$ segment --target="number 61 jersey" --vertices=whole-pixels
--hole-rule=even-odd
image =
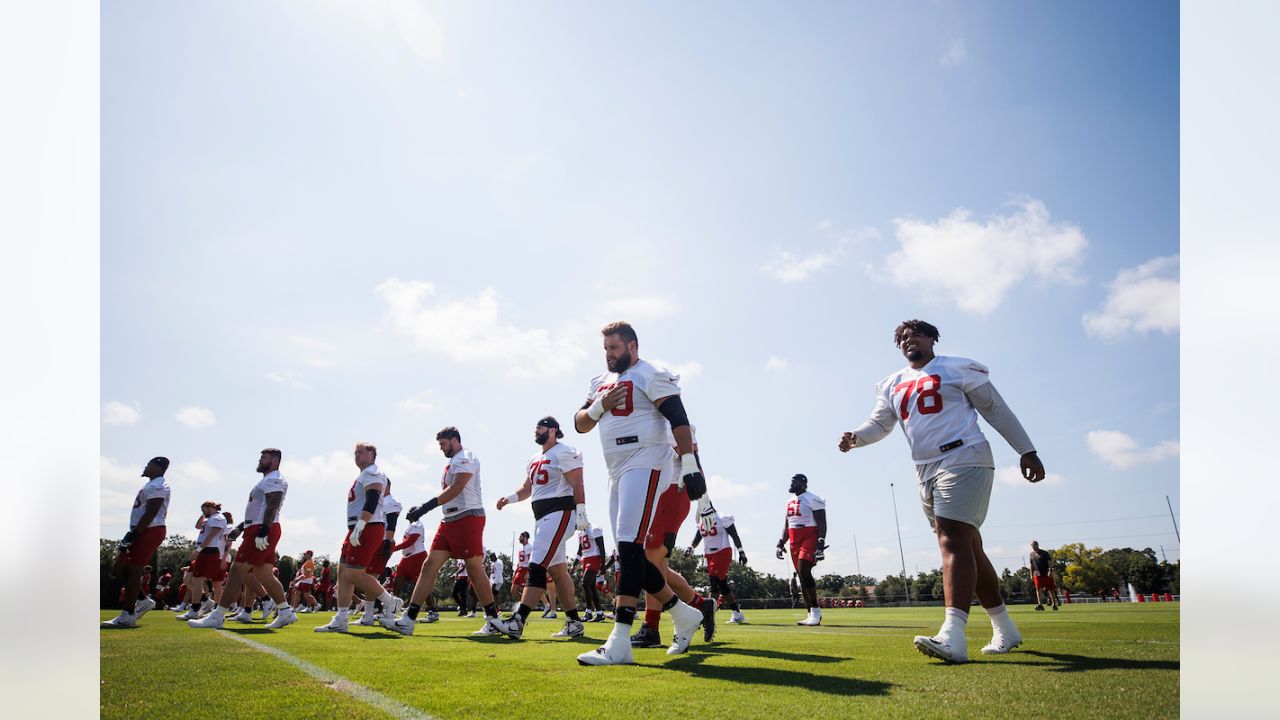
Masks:
[[[900,423],[906,436],[915,464],[922,465],[936,461],[952,450],[987,442],[977,422],[977,412],[965,394],[990,381],[987,367],[968,358],[937,356],[920,369],[907,367],[885,378],[876,387],[876,405],[872,412],[872,419],[886,429],[891,429],[894,422]]]

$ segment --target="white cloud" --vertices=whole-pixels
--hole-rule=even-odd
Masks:
[[[1131,332],[1142,333],[1157,331],[1168,334],[1178,331],[1180,323],[1179,284],[1180,258],[1176,255],[1154,258],[1135,268],[1122,269],[1109,285],[1110,291],[1102,311],[1084,314],[1082,324],[1089,334],[1108,340],[1116,340]]]
[[[431,283],[391,278],[378,285],[375,291],[387,303],[392,327],[413,339],[418,348],[446,355],[456,362],[504,362],[512,375],[524,377],[562,374],[575,368],[587,355],[579,340],[586,335],[571,326],[556,333],[542,328],[521,329],[500,316],[503,305],[501,295],[492,288],[486,288],[477,296],[455,300],[435,300],[436,290]]]
[[[166,473],[167,478],[175,482],[182,484],[193,482],[205,484],[212,484],[218,482],[222,477],[221,473],[205,460],[201,459],[193,460],[174,464]]]
[[[636,318],[649,319],[666,317],[676,314],[679,310],[679,306],[669,299],[661,296],[635,296],[615,299],[605,303],[601,308],[611,316],[629,320]]]
[[[768,488],[764,483],[736,483],[723,476],[714,474],[707,478],[707,492],[715,504],[724,500],[755,495],[766,492]],[[732,515],[732,510],[717,508]]]
[[[145,482],[141,475],[145,462],[140,463],[133,467],[127,467],[113,457],[100,456],[100,482],[102,487],[115,489],[130,488],[139,489]],[[131,504],[135,493],[129,492],[129,500]]]
[[[291,486],[302,485],[339,489],[350,485],[360,472],[354,462],[353,451],[355,446],[350,450],[336,450],[324,455],[317,455],[301,460],[293,460],[286,457],[281,464],[280,471],[282,475]]]
[[[175,413],[175,418],[180,422],[190,428],[195,429],[202,429],[216,424],[216,418],[213,412],[207,408],[197,405],[183,408]]]
[[[946,50],[939,61],[942,67],[951,67],[963,64],[967,61],[967,48],[965,42],[961,39],[953,39],[949,44]]]
[[[109,425],[119,426],[136,424],[141,416],[139,403],[126,404],[116,401],[109,401],[103,404],[102,422]]]
[[[435,392],[428,390],[400,401],[398,404],[403,409],[419,411],[429,411],[435,409]]]
[[[671,363],[659,358],[653,358],[650,362],[657,367],[665,369],[679,376],[680,386],[684,387],[687,382],[700,375],[703,370],[703,366],[696,361],[689,361],[682,363]]]
[[[1029,486],[1033,484],[1023,477],[1019,466],[1013,465],[997,469],[995,473],[995,480],[1003,485],[1012,486]],[[1045,479],[1034,485],[1058,485],[1065,482],[1065,476],[1047,470]],[[988,551],[989,555],[993,553]]]
[[[423,3],[416,0],[390,0],[386,6],[390,16],[391,22],[404,42],[415,55],[428,62],[438,60],[444,52],[445,38],[442,28]]]
[[[300,373],[291,369],[283,371],[274,371],[267,374],[267,377],[274,382],[295,389],[309,389],[310,386],[306,383],[304,376]]]
[[[765,363],[765,368],[766,370],[778,372],[787,369],[789,364],[787,360],[776,356],[770,356]]]
[[[1088,433],[1086,439],[1089,449],[1102,460],[1117,469],[1126,469],[1137,465],[1155,462],[1171,457],[1177,457],[1180,453],[1180,444],[1176,441],[1165,441],[1146,449],[1139,449],[1137,442],[1131,437],[1123,432],[1106,430],[1096,430]]]
[[[824,220],[816,229],[824,234],[832,243],[831,249],[803,254],[798,254],[787,251],[779,251],[774,258],[761,267],[762,271],[785,283],[792,283],[806,280],[815,273],[827,267],[843,261],[854,244],[862,240],[878,237],[878,232],[870,228],[864,228],[854,233],[834,234],[830,232],[830,222]]]
[[[1052,223],[1046,206],[1035,198],[1023,197],[1013,202],[1019,209],[1011,215],[995,216],[984,222],[972,221],[969,211],[962,208],[935,222],[895,218],[896,238],[901,247],[886,259],[886,269],[894,285],[922,294],[933,301],[954,303],[963,311],[984,315],[996,309],[1013,286],[1024,279],[1033,277],[1045,282],[1074,283],[1079,281],[1076,271],[1083,258],[1088,242],[1081,230],[1068,222]]]

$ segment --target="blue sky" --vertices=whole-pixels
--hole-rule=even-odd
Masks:
[[[899,431],[876,446],[841,456],[835,442],[871,409],[873,384],[903,363],[890,338],[898,321],[919,316],[942,328],[939,352],[981,360],[1035,442],[1052,478],[1034,487],[1011,477],[1014,453],[990,430],[1000,474],[983,535],[997,568],[1020,566],[1028,543],[1158,547],[1179,558],[1163,496],[1179,510],[1178,21],[1176,5],[924,3],[590,7],[581,4],[239,3],[102,7],[102,535],[122,534],[142,463],[156,453],[173,458],[171,529],[182,531],[208,497],[240,516],[260,447],[282,447],[289,481],[283,550],[334,552],[340,542],[354,441],[373,440],[406,505],[428,497],[445,462],[432,440],[441,425],[456,424],[480,459],[487,503],[516,488],[533,447],[532,423],[548,412],[567,422],[603,363],[597,328],[615,318],[635,323],[643,356],[679,370],[718,507],[736,516],[754,566],[772,571],[789,475],[803,471],[830,506],[829,571],[888,575],[900,569],[888,483],[895,482],[908,572],[937,567],[937,550],[916,501],[910,456]],[[589,514],[602,523],[607,486],[597,436],[565,437],[585,451]],[[532,522],[527,506],[489,512],[487,539],[500,549]]]

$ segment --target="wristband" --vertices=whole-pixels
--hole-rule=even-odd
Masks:
[[[509,495],[505,498],[508,503],[514,503],[519,502],[518,493],[514,493]]]
[[[692,453],[685,453],[680,455],[681,467],[681,475],[684,476],[700,472],[702,472],[698,466],[696,456]]]
[[[604,394],[601,394],[596,397],[592,403],[587,409],[587,413],[593,422],[598,422],[604,414],[606,412],[603,406],[603,400]]]

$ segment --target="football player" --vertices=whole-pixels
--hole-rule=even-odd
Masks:
[[[605,551],[602,528],[591,526],[586,530],[578,532],[578,555],[581,559],[582,574],[581,581],[588,608],[584,617],[585,622],[599,622],[604,620],[604,612],[596,582],[602,568]]]
[[[808,491],[808,481],[805,475],[797,474],[792,477],[788,491],[796,496],[788,502],[782,536],[777,545],[776,557],[782,560],[788,541],[793,566],[798,574],[800,588],[809,609],[807,616],[795,624],[805,626],[816,626],[821,624],[821,609],[817,600],[816,583],[812,571],[816,564],[824,559],[826,527],[825,501],[820,497]]]
[[[732,516],[716,513],[713,527],[705,535],[699,527],[685,555],[690,555],[705,537],[704,550],[710,582],[709,595],[721,595],[732,610],[732,615],[729,622],[733,624],[741,624],[746,622],[727,579],[729,568],[733,558],[733,551],[730,546],[730,538],[738,553],[738,560],[742,565],[747,565],[747,559]]]
[[[117,617],[101,624],[106,628],[133,627],[144,614],[155,607],[155,601],[145,596],[143,577],[143,571],[152,555],[163,541],[167,532],[165,524],[171,491],[164,478],[169,462],[168,458],[157,456],[150,460],[140,475],[149,479],[137,494],[130,514],[129,529],[118,545],[114,567],[116,574],[124,576],[123,609]]]

